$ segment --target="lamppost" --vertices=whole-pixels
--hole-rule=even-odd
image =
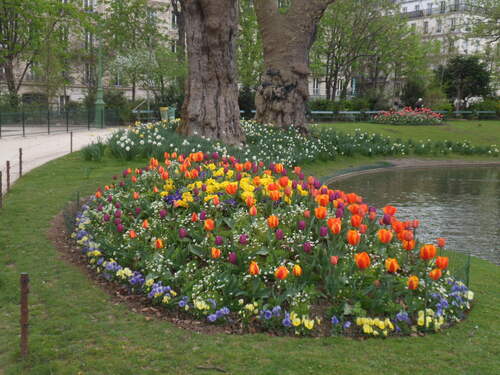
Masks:
[[[105,104],[103,97],[104,92],[103,91],[103,86],[102,81],[103,77],[102,60],[102,43],[99,39],[98,53],[97,78],[97,82],[98,86],[97,89],[95,107],[95,123],[96,127],[103,128],[105,124],[104,112]]]

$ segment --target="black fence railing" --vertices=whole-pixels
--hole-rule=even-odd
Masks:
[[[70,110],[66,111],[36,110],[16,112],[6,112],[0,111],[0,137],[13,136],[24,136],[38,134],[48,134],[60,132],[68,132],[80,128],[85,128],[89,129],[98,127],[95,120],[95,110]],[[121,116],[119,111],[108,109],[104,110],[104,127],[128,125],[129,121]]]

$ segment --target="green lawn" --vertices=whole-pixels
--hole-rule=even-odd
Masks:
[[[340,131],[351,132],[358,128],[364,131],[376,133],[397,138],[419,140],[424,140],[431,139],[435,141],[442,140],[459,141],[468,140],[474,145],[480,145],[487,146],[495,144],[500,146],[500,120],[449,120],[445,125],[435,126],[404,126],[388,125],[360,122],[340,122],[319,124],[323,127],[331,127]]]
[[[275,337],[264,334],[244,335],[207,335],[181,329],[165,321],[147,319],[114,300],[76,267],[63,261],[47,237],[51,220],[79,190],[83,195],[92,193],[97,186],[110,182],[113,174],[120,173],[123,168],[139,164],[106,159],[101,163],[83,162],[79,152],[49,163],[23,176],[14,186],[6,198],[4,210],[0,210],[0,374],[117,374],[214,374],[219,372],[198,367],[219,367],[231,374],[259,375],[291,374],[500,374],[500,274],[498,266],[475,258],[472,263],[471,286],[476,294],[476,305],[466,321],[439,334],[421,337],[357,340],[342,337],[316,338]],[[19,305],[18,279],[20,272],[29,272],[31,280],[30,358],[25,362],[19,360]],[[352,162],[362,164],[375,159],[357,159],[307,166],[308,170],[330,172],[334,169],[348,168]],[[354,128],[361,124],[347,124]]]

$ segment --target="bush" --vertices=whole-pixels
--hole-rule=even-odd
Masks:
[[[333,111],[335,105],[333,101],[328,99],[314,99],[309,101],[308,101],[307,105],[309,110],[312,111]]]
[[[89,161],[101,161],[103,157],[105,152],[106,146],[99,138],[96,142],[93,142],[82,149],[82,152],[84,160]]]
[[[473,104],[467,109],[471,110],[476,111],[495,111],[500,117],[500,100],[498,99],[492,98],[488,98],[482,101]]]

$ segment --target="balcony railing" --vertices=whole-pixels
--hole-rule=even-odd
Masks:
[[[407,12],[404,14],[410,19],[420,18],[429,16],[449,13],[464,12],[471,10],[469,5],[464,3],[460,3],[458,4],[449,4],[444,8],[440,6],[431,8],[424,9]]]

